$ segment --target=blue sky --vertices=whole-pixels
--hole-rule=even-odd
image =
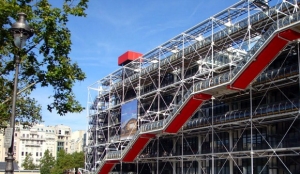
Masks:
[[[70,22],[68,26],[72,34],[72,51],[70,56],[75,63],[76,61],[86,74],[87,78],[82,82],[76,83],[74,91],[77,98],[83,106],[87,106],[88,92],[88,86],[109,74],[118,69],[117,62],[118,57],[128,50],[136,51],[144,54],[162,44],[170,39],[226,8],[239,1],[237,0],[147,0],[114,0],[110,1],[98,0],[90,0],[86,18],[71,17]],[[51,95],[52,90],[48,88],[42,88],[34,91],[33,95],[43,107],[42,115],[45,125],[52,125],[63,124],[71,127],[73,131],[80,130],[86,130],[88,125],[87,114],[86,110],[79,114],[68,114],[65,116],[60,116],[55,113],[51,113],[47,111],[46,106],[49,101],[47,97]]]

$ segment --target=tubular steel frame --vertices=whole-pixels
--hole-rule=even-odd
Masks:
[[[299,11],[299,0],[284,0],[280,3],[274,0],[265,2],[270,7],[266,10],[249,0],[242,0],[228,8],[176,36],[168,41],[98,81],[88,88],[88,144],[86,148],[86,170],[99,173],[98,168],[104,160],[119,161],[114,167],[112,173],[130,172],[123,169],[127,163],[122,162],[122,156],[113,152],[125,151],[127,145],[131,145],[131,140],[119,140],[121,105],[135,99],[138,101],[138,127],[140,132],[146,133],[156,131],[156,137],[150,141],[135,160],[135,166],[131,172],[138,173],[148,170],[158,173],[171,166],[173,174],[178,172],[185,173],[221,173],[225,171],[242,173],[248,171],[262,173],[275,171],[279,172],[292,173],[286,158],[300,155],[300,145],[295,147],[283,147],[282,143],[289,134],[295,123],[299,121],[299,99],[292,98],[280,90],[286,86],[292,86],[299,83],[300,72],[298,65],[287,66],[286,62],[291,55],[299,55],[299,43],[291,41],[277,57],[285,57],[276,70],[267,68],[244,90],[228,90],[215,84],[220,84],[227,72],[229,81],[235,78],[230,76],[239,67],[243,69],[244,61],[256,42],[260,40],[269,29],[274,26],[278,28],[286,18],[293,20],[291,16]],[[177,134],[165,134],[159,126],[155,127],[154,123],[164,123],[173,112],[180,107],[181,101],[191,88],[195,91],[200,82],[205,86],[210,87],[208,91],[213,97],[202,106]],[[279,90],[285,98],[280,101],[271,103],[266,107],[262,101],[253,105],[252,100],[259,94],[263,98],[270,97],[268,92],[273,89]],[[214,114],[220,105],[238,98],[249,98],[249,110],[240,110],[242,104],[238,103],[236,109],[230,103],[226,111],[220,115]],[[279,122],[290,122],[285,133],[276,138],[281,140],[274,146],[273,139],[266,136],[265,132],[261,132],[265,127],[268,136],[274,132],[272,125]],[[198,149],[190,154],[185,154],[184,145],[191,147],[187,140],[192,136],[197,136]],[[266,147],[259,149],[253,146],[254,131],[256,137],[260,137]],[[265,163],[259,172],[255,168],[254,159],[262,158]],[[240,147],[239,140],[244,141],[244,133],[250,130],[250,143],[242,143],[245,147]],[[164,141],[172,141],[170,149],[162,149]],[[246,158],[250,160],[250,170],[242,166]],[[208,143],[210,153],[202,153],[203,148]],[[156,153],[149,154],[150,149],[154,149],[156,145]],[[226,142],[221,134],[225,132],[227,137]],[[167,154],[160,154],[162,150]],[[300,160],[293,163],[300,164]],[[176,147],[181,145],[180,150]],[[282,169],[278,169],[279,164]],[[299,56],[297,60],[299,65]]]

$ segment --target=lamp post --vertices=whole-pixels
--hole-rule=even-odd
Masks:
[[[5,159],[6,163],[5,174],[13,174],[14,172],[14,168],[13,163],[14,159],[13,154],[14,156],[14,135],[15,123],[16,103],[17,96],[18,78],[20,60],[20,56],[18,54],[14,56],[15,66],[14,85],[12,99],[12,106],[11,110],[10,127],[12,132],[10,133],[12,134],[10,147],[8,149],[8,154],[6,158]],[[24,13],[18,13],[19,18],[18,21],[13,24],[12,25],[10,29],[9,29],[12,34],[14,38],[14,42],[15,46],[21,49],[25,46],[26,40],[32,36],[33,34],[32,30],[28,24],[27,26],[26,19],[26,14]]]

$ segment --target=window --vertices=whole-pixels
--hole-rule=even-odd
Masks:
[[[17,133],[15,133],[15,137],[17,137]]]
[[[23,138],[25,138],[25,134],[23,134]]]
[[[40,152],[40,156],[42,156],[42,152]]]
[[[38,156],[38,152],[36,152],[36,156]]]
[[[59,130],[59,134],[61,134],[61,130]]]
[[[268,146],[267,145],[264,140],[266,137],[267,132],[266,128],[259,128],[259,132],[256,130],[253,131],[252,135],[252,139],[253,149],[263,149]],[[243,133],[243,150],[249,150],[251,147],[251,132],[248,130]]]
[[[24,156],[24,152],[21,152],[21,156]]]

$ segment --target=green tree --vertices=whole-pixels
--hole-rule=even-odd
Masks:
[[[75,152],[71,154],[67,154],[64,150],[60,150],[58,153],[57,158],[53,167],[51,171],[51,174],[63,173],[69,170],[75,169],[75,174],[79,173],[78,172],[78,168],[84,168],[85,157],[83,152]],[[42,171],[41,169],[41,174],[43,174]]]
[[[30,153],[27,155],[26,156],[21,166],[26,170],[32,170],[37,169],[37,167],[34,163],[33,161],[32,154]]]
[[[57,155],[57,160],[56,158],[55,164],[51,171],[51,174],[60,174],[64,173],[69,170],[72,169],[73,169],[73,162],[72,155],[67,153],[63,150],[60,150]]]
[[[30,90],[25,90],[25,91],[21,93],[18,95],[16,113],[16,120],[17,124],[18,122],[24,125],[30,125],[36,123],[41,122],[42,118],[41,117],[41,107],[37,102],[36,100],[29,97],[28,95],[30,94]],[[11,115],[10,111],[11,95],[13,86],[11,81],[6,76],[2,75],[0,77],[0,89],[1,87],[0,94],[0,110],[1,116],[0,121],[0,125],[6,126]],[[24,85],[27,85],[21,81],[19,82],[21,89]],[[2,69],[3,68],[0,62],[0,73]]]
[[[44,153],[43,157],[40,160],[40,173],[43,174],[50,174],[51,169],[54,167],[55,163],[55,159],[52,155],[48,149],[44,152]]]
[[[79,173],[78,172],[78,168],[84,168],[85,161],[85,157],[84,152],[75,152],[71,154],[73,160],[73,164],[72,168],[75,168],[75,174]]]
[[[67,0],[56,2],[55,8],[48,0],[0,0],[0,60],[0,86],[2,90],[0,90],[0,103],[1,123],[8,120],[10,113],[8,112],[10,107],[10,102],[3,102],[10,97],[13,89],[14,55],[20,55],[21,61],[21,68],[19,78],[20,79],[19,88],[21,89],[33,83],[32,90],[38,87],[49,87],[53,88],[53,95],[49,96],[51,100],[47,107],[50,112],[54,111],[63,116],[69,112],[80,112],[84,109],[76,99],[72,89],[74,85],[77,81],[81,81],[85,79],[85,75],[77,63],[74,63],[69,55],[71,50],[71,33],[67,26],[69,20],[71,16],[86,16],[85,11],[88,6],[88,0]],[[29,40],[24,48],[20,50],[14,46],[12,36],[8,30],[11,24],[15,22],[18,12],[23,12],[27,14],[27,21],[34,30],[34,36]],[[40,109],[35,100],[29,97],[30,91],[19,95],[17,106],[17,120],[21,123],[30,123],[41,120]],[[59,7],[59,2],[62,5]]]

